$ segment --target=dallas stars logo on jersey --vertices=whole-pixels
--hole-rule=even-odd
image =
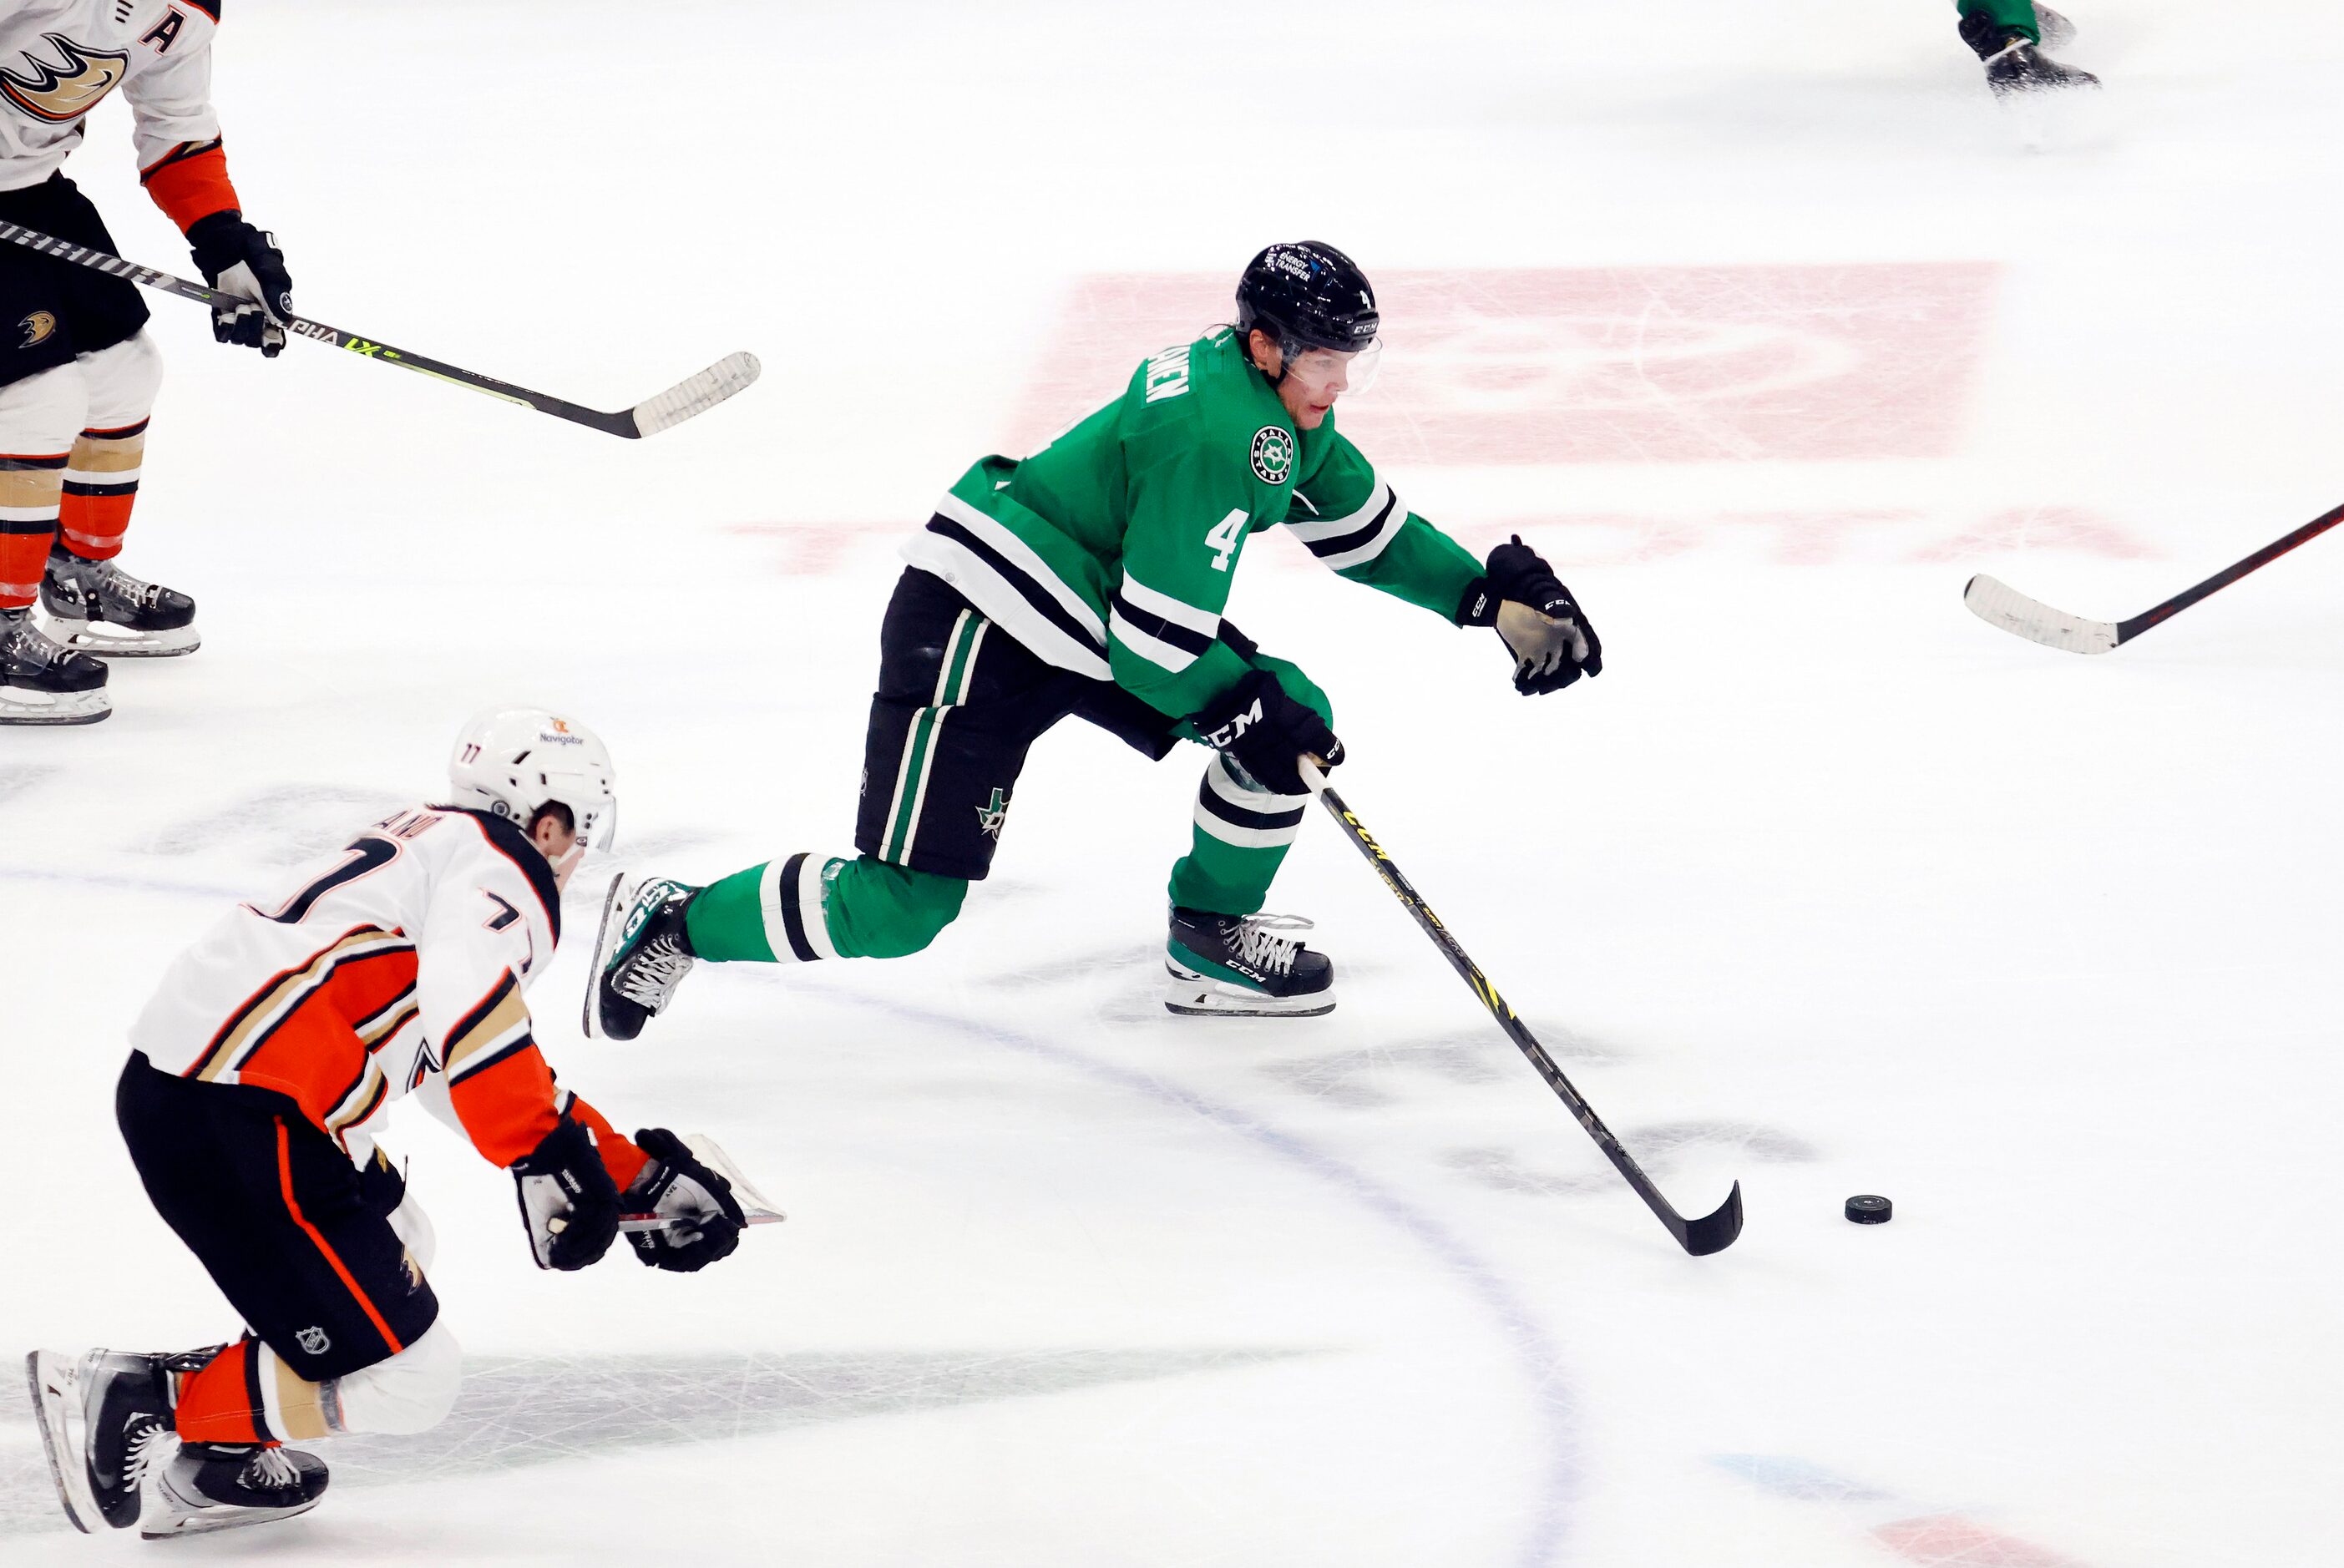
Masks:
[[[1251,448],[1251,464],[1256,475],[1267,484],[1282,484],[1291,470],[1294,456],[1294,443],[1292,435],[1281,426],[1264,426],[1255,433]]]

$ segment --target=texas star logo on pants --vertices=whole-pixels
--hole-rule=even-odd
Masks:
[[[1005,821],[1008,802],[1002,790],[996,787],[992,789],[989,803],[975,808],[978,815],[982,833],[997,840]]]

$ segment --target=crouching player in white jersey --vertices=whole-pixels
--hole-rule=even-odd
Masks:
[[[178,1354],[36,1351],[29,1360],[35,1406],[63,1504],[80,1530],[137,1525],[150,1537],[262,1522],[314,1507],[328,1482],[324,1464],[283,1444],[347,1432],[418,1433],[444,1418],[458,1392],[461,1357],[427,1277],[432,1232],[375,1138],[388,1103],[410,1090],[515,1179],[529,1243],[539,1268],[581,1270],[604,1256],[625,1212],[666,1221],[628,1234],[644,1263],[688,1272],[730,1254],[744,1219],[728,1184],[663,1129],[622,1138],[599,1112],[558,1085],[532,1037],[522,990],[554,956],[562,885],[598,828],[607,842],[613,812],[611,764],[600,741],[578,724],[536,710],[484,713],[465,730],[451,765],[452,804],[401,810],[298,874],[272,902],[240,905],[175,963],[137,1023],[116,1102],[122,1131],[152,1202],[202,1262],[248,1327],[236,1343]]]

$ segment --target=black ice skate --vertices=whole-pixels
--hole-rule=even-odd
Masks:
[[[1999,97],[2030,92],[2099,86],[2096,76],[2051,58],[2041,52],[2044,47],[2062,47],[2074,37],[2074,25],[2059,14],[2037,8],[2037,22],[2045,41],[2039,46],[2021,33],[2004,31],[1976,14],[1961,19],[1960,34],[1984,62],[1987,84]]]
[[[0,724],[84,724],[102,721],[112,712],[106,688],[109,672],[100,661],[60,645],[35,623],[29,609],[0,611]]]
[[[146,1510],[139,1521],[142,1537],[151,1540],[260,1523],[304,1512],[316,1505],[328,1487],[328,1467],[312,1454],[271,1444],[184,1442],[168,1460],[152,1468],[146,1489]]]
[[[192,652],[201,641],[194,625],[195,602],[181,592],[130,576],[113,561],[89,561],[53,547],[41,589],[42,602],[52,620],[52,634],[66,646],[106,658],[174,656]]]
[[[26,1357],[34,1409],[59,1499],[70,1522],[83,1533],[126,1527],[139,1521],[144,1486],[149,1474],[175,1446],[170,1372],[193,1370],[207,1361],[211,1351],[169,1356],[96,1350],[77,1357],[56,1351],[36,1351]]]
[[[1171,913],[1167,963],[1171,978],[1164,1005],[1174,1014],[1195,1016],[1315,1017],[1334,1008],[1331,959],[1278,931],[1308,928],[1310,922],[1292,916],[1230,916],[1175,906]]]
[[[626,1041],[637,1038],[646,1021],[662,1012],[695,960],[686,931],[685,910],[697,887],[664,879],[621,876],[615,877],[608,893],[590,972],[590,981],[581,1026],[590,1037]]]

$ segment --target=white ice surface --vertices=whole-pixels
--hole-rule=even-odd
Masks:
[[[1392,464],[1400,493],[1479,546],[1522,527],[1582,596],[1610,650],[1600,681],[1532,704],[1512,695],[1490,642],[1321,575],[1285,540],[1250,547],[1231,618],[1329,687],[1352,757],[1337,782],[1614,1127],[1687,1209],[1744,1182],[1749,1229],[1719,1258],[1682,1257],[1327,824],[1308,827],[1272,905],[1312,914],[1342,969],[1342,1006],[1318,1022],[1175,1022],[1154,1001],[1163,871],[1185,842],[1195,757],[1151,769],[1094,733],[1045,739],[1016,795],[998,871],[932,953],[897,965],[702,973],[640,1048],[577,1038],[578,941],[533,993],[549,1053],[622,1123],[712,1132],[793,1216],[702,1276],[530,1269],[505,1179],[411,1112],[392,1137],[443,1237],[435,1282],[479,1374],[447,1431],[335,1452],[338,1485],[309,1520],[167,1549],[201,1562],[1386,1564],[2311,1568],[2341,1557],[2337,1117],[2344,543],[2323,540],[2104,660],[2074,660],[1994,632],[1959,603],[1976,570],[2082,614],[2129,615],[2336,502],[2340,40],[2329,5],[2242,0],[2210,15],[2125,0],[2073,5],[2104,99],[2032,132],[1995,114],[1941,3],[1368,5],[313,4],[237,0],[217,70],[237,177],[316,318],[605,409],[743,348],[766,368],[743,397],[652,441],[624,443],[297,343],[275,364],[210,344],[200,310],[155,299],[170,366],[128,564],[200,598],[203,652],[114,673],[117,716],[90,730],[0,734],[0,1136],[14,1177],[0,1256],[0,1348],[194,1345],[233,1330],[207,1281],[144,1204],[108,1114],[125,1027],[165,960],[218,909],[390,802],[430,794],[454,724],[490,701],[566,704],[613,745],[630,862],[700,879],[796,848],[844,850],[893,541],[974,456],[1015,440],[1024,389],[1074,352],[1133,363],[1159,341],[1077,342],[1059,304],[1086,274],[1228,273],[1268,238],[1323,235],[1382,271],[1996,263],[1944,440],[1906,440],[1896,404],[1837,410],[1881,456]],[[0,1394],[0,1557],[14,1568],[141,1549],[62,1533],[21,1401]],[[118,104],[74,163],[132,257],[185,268],[183,249],[133,187]],[[1854,1191],[1895,1199],[1884,1229],[1840,1219]]]

